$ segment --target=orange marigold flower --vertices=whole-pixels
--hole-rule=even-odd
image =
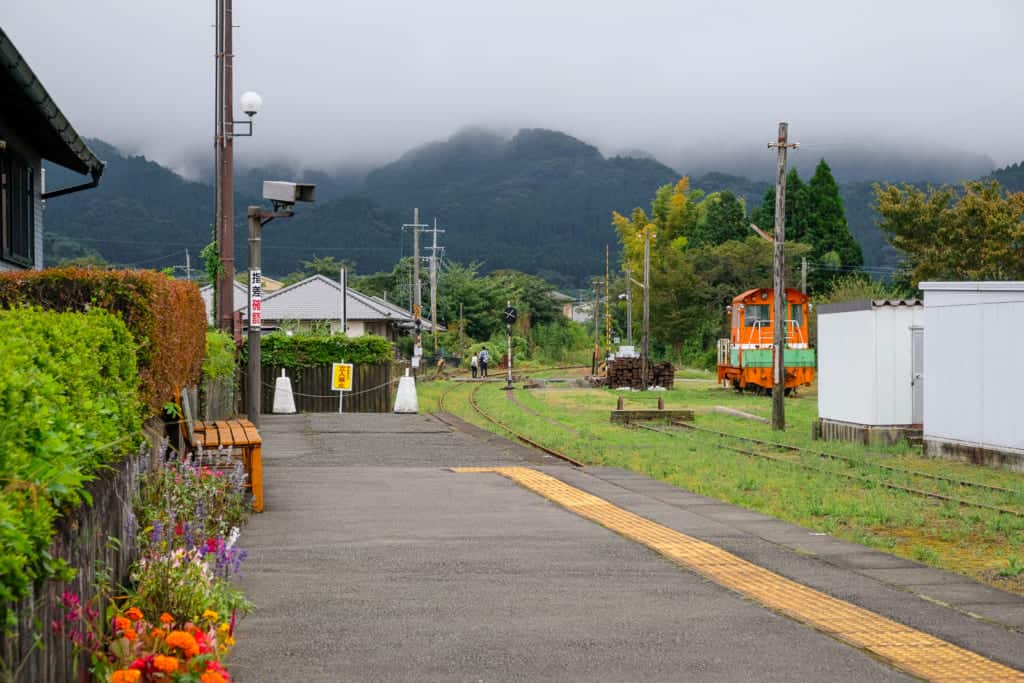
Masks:
[[[131,623],[128,619],[124,617],[119,616],[115,618],[115,629],[121,631],[127,630],[131,628]]]
[[[133,621],[137,621],[142,619],[143,615],[141,611],[136,607],[131,607],[125,612],[125,616]]]
[[[176,647],[182,650],[186,657],[190,658],[199,653],[199,647],[194,637],[190,634],[183,631],[173,631],[166,637],[166,643],[171,647]]]
[[[134,642],[137,638],[137,633],[133,628],[129,628],[124,630],[123,636],[130,641]]]
[[[137,683],[140,679],[141,675],[141,671],[134,669],[122,669],[114,672],[111,676],[110,683]]]
[[[161,623],[168,624],[172,623],[175,619],[168,613],[165,612],[160,615],[159,619]]]
[[[178,668],[179,662],[178,658],[160,655],[157,655],[154,660],[153,664],[156,669],[162,672],[169,673],[176,671]]]
[[[201,683],[229,683],[228,679],[223,676],[222,674],[215,671],[207,671],[201,675],[200,679]]]
[[[162,629],[158,628],[153,628],[150,633],[150,637],[154,639],[161,639],[167,636],[166,632]]]

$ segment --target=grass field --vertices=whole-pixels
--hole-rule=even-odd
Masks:
[[[499,384],[425,383],[419,387],[420,410],[434,412],[443,393],[446,411],[502,435],[503,430],[478,416],[469,403],[470,392],[477,386],[476,400],[483,410],[521,433],[588,464],[624,467],[689,490],[830,534],[971,577],[1024,595],[1024,517],[962,506],[885,488],[877,482],[885,481],[921,488],[920,483],[873,466],[881,464],[1011,489],[1011,493],[969,491],[951,483],[929,482],[928,490],[1024,512],[1024,475],[925,458],[909,446],[868,449],[857,444],[813,441],[810,428],[817,416],[816,394],[808,391],[786,401],[787,432],[773,432],[769,425],[713,411],[718,405],[765,417],[770,415],[770,398],[734,394],[696,372],[682,373],[674,391],[641,393],[573,387],[568,383],[550,384],[547,389],[515,390],[513,402]],[[695,425],[710,429],[826,451],[850,458],[853,462],[828,461],[808,454],[771,452],[789,462],[777,462],[745,456],[722,447],[727,444],[750,447],[715,435],[674,429],[668,434],[612,425],[608,417],[620,394],[628,407],[652,406],[661,395],[668,408],[690,408],[696,411]],[[568,370],[537,373],[567,377]]]

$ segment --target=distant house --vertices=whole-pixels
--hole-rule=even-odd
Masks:
[[[551,299],[559,306],[563,316],[569,320],[574,320],[574,317],[576,301],[574,297],[568,295],[557,291],[555,291],[550,294]]]
[[[241,312],[243,320],[247,319],[248,293],[247,285],[237,281],[233,281],[233,312]],[[213,294],[213,285],[206,285],[200,288],[200,293],[206,307],[208,324],[214,327],[214,305],[212,300]]]
[[[105,166],[81,139],[4,31],[0,28],[0,181],[0,270],[42,269],[43,265],[43,201],[97,186]],[[91,180],[75,186],[49,191],[44,186],[43,159],[88,176]]]
[[[263,329],[288,329],[298,331],[307,331],[318,329],[335,333],[341,329],[341,283],[321,275],[315,275],[264,295],[263,300]],[[349,288],[346,297],[347,336],[355,337],[371,334],[394,340],[414,329],[412,312],[377,297],[369,296]],[[234,310],[242,313],[243,320],[247,319],[248,292],[246,285],[236,282],[234,290]],[[212,321],[212,288],[208,286],[200,290],[207,307],[208,319]],[[422,320],[422,331],[432,331],[430,321]]]

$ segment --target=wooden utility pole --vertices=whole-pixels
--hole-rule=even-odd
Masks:
[[[787,151],[791,148],[797,148],[797,144],[788,142],[788,122],[779,122],[777,141],[768,143],[768,147],[777,149],[776,201],[775,211],[773,282],[774,294],[773,317],[773,379],[772,402],[772,430],[785,430],[784,398],[785,392],[785,360],[784,356],[788,318],[784,271],[785,211],[785,182]]]
[[[651,229],[655,227],[652,223],[644,226],[644,267],[643,300],[643,323],[642,360],[641,364],[642,372],[642,390],[646,391],[648,387],[649,343],[650,299],[650,243],[652,236]]]
[[[801,257],[801,292],[806,295],[807,293],[807,287],[808,265],[806,257]]]

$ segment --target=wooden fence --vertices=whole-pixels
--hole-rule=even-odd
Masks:
[[[6,679],[0,669],[0,679],[26,683],[61,683],[87,680],[84,669],[88,657],[82,656],[77,669],[74,665],[71,644],[66,635],[54,633],[50,624],[62,621],[64,614],[60,597],[65,590],[77,593],[84,603],[93,596],[97,567],[106,567],[115,586],[126,584],[129,565],[135,558],[137,528],[131,502],[138,489],[140,475],[148,461],[146,457],[134,456],[125,459],[86,486],[93,499],[92,505],[82,505],[57,522],[50,552],[53,557],[65,560],[77,572],[75,578],[67,584],[51,581],[44,582],[18,604],[5,606],[9,610],[13,609],[17,622],[11,631],[0,628],[0,649],[8,675],[17,670],[17,674]],[[36,635],[41,639],[37,647],[35,640]]]
[[[392,380],[393,366],[389,364],[359,365],[354,366],[352,391],[345,393],[343,408],[345,412],[365,412],[386,413],[392,411],[395,386]],[[339,404],[338,392],[331,390],[331,365],[325,365],[308,368],[298,369],[287,369],[286,373],[290,379],[297,412],[338,412]],[[263,384],[261,394],[261,410],[265,415],[272,412],[275,383],[282,370],[279,366],[263,365],[262,370]],[[241,405],[246,406],[247,384],[244,371],[241,377]]]

